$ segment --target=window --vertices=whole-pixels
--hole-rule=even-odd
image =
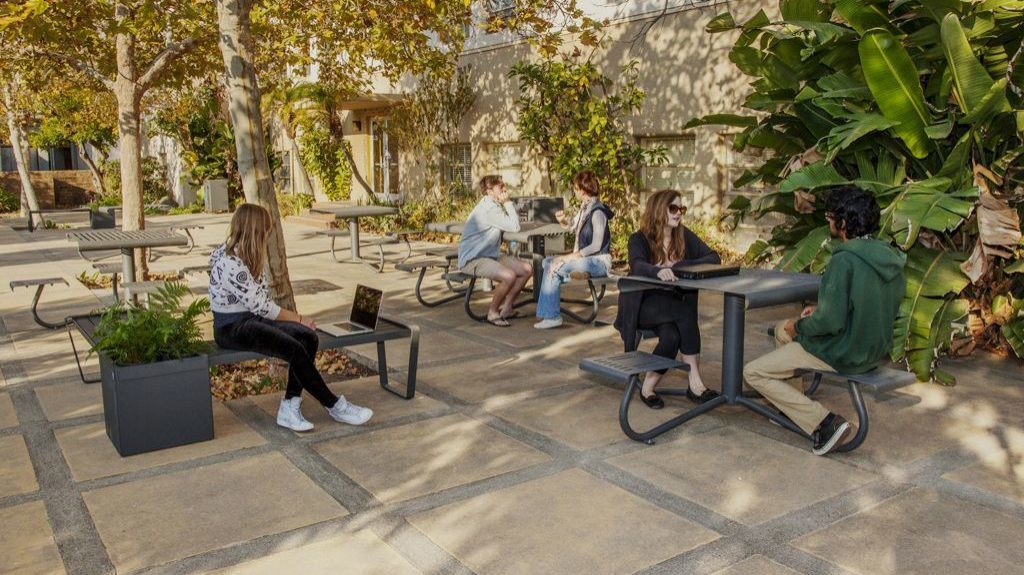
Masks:
[[[521,191],[522,181],[522,169],[523,157],[522,146],[518,141],[510,143],[494,143],[488,145],[488,174],[496,174],[502,176],[504,182],[510,193],[515,194]]]
[[[495,18],[508,19],[514,16],[516,4],[515,0],[486,0],[485,5],[488,12],[488,17],[493,19]]]
[[[13,152],[13,147],[9,146],[0,146],[0,172],[13,172],[17,170]]]
[[[769,158],[764,150],[756,149],[749,149],[742,151],[735,150],[733,146],[735,134],[725,134],[722,141],[725,148],[722,184],[722,206],[723,213],[738,196],[745,196],[756,205],[757,199],[772,190],[759,181],[740,187],[735,187],[734,183],[748,170],[753,170],[764,164]],[[746,223],[754,227],[770,228],[783,223],[784,218],[778,214],[772,214],[757,220],[750,220]]]
[[[674,189],[683,193],[685,202],[692,203],[694,198],[694,187],[696,175],[696,159],[695,140],[693,136],[675,136],[671,137],[662,137],[640,138],[641,146],[648,149],[662,147],[666,149],[666,163],[651,162],[641,168],[641,179],[644,190],[648,192],[664,189]]]
[[[471,167],[472,160],[471,155],[471,146],[467,143],[461,143],[442,146],[441,170],[442,182],[446,187],[461,186],[466,190],[471,190],[473,186]]]

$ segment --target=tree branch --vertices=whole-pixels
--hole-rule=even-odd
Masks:
[[[43,49],[34,49],[33,52],[55,60],[61,61],[100,83],[107,89],[113,91],[114,89],[114,82],[102,74],[98,69],[83,61],[75,57]]]
[[[159,76],[173,61],[189,51],[199,42],[199,38],[193,38],[183,41],[167,45],[154,59],[146,71],[141,77],[139,81],[140,87],[144,90],[150,86]]]

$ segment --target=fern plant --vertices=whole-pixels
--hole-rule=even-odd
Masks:
[[[157,362],[192,356],[204,352],[207,347],[200,330],[199,319],[210,308],[208,299],[200,298],[183,307],[183,301],[190,292],[186,285],[172,282],[165,285],[148,297],[148,307],[123,302],[108,308],[104,311],[95,333],[97,340],[91,351],[105,353],[116,363],[125,365]]]

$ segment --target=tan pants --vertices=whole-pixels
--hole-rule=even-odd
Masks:
[[[819,403],[805,396],[800,388],[802,380],[795,378],[797,370],[806,369],[834,371],[827,363],[809,353],[786,333],[784,328],[786,321],[782,321],[775,327],[776,350],[748,363],[744,368],[743,375],[748,384],[782,412],[808,434],[812,433],[830,412]]]

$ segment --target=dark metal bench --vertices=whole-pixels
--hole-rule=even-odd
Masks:
[[[886,392],[904,387],[916,382],[916,376],[912,373],[883,366],[879,366],[862,374],[851,374],[839,372],[811,370],[800,370],[797,375],[813,374],[812,382],[804,392],[807,397],[813,396],[826,376],[832,379],[845,382],[858,418],[857,431],[854,437],[834,450],[844,452],[852,451],[861,445],[866,438],[869,427],[869,417],[862,393],[862,389],[866,389],[877,398]],[[804,436],[810,437],[794,424],[785,427]],[[791,423],[789,419],[776,410],[772,410],[781,418]],[[768,329],[768,334],[774,337],[774,327]]]
[[[424,306],[431,308],[445,304],[458,299],[463,296],[464,289],[453,286],[451,280],[444,278],[449,289],[453,294],[434,301],[429,301],[423,297],[422,290],[422,284],[428,270],[435,269],[442,269],[442,277],[448,273],[452,264],[451,260],[430,259],[414,262],[404,262],[396,264],[396,269],[412,273],[419,271],[415,288],[415,295],[419,303]]]
[[[182,250],[173,250],[165,248],[151,248],[148,252],[148,261],[153,261],[155,252],[162,252],[171,255],[187,255],[194,249],[196,242],[192,234],[192,230],[200,230],[205,229],[203,225],[195,224],[179,224],[167,226],[166,229],[171,232],[183,232],[187,238],[187,245]]]
[[[642,385],[639,377],[647,372],[665,369],[679,369],[688,372],[689,366],[683,362],[639,351],[633,351],[626,353],[580,360],[579,369],[626,385],[619,409],[619,421],[621,429],[629,438],[653,445],[655,437],[679,425],[681,416],[688,419],[700,413],[698,408],[656,426],[646,431],[637,431],[631,426],[628,417],[635,390],[639,395]],[[667,395],[685,396],[687,389],[671,388],[667,389],[658,387],[658,395]]]
[[[37,227],[45,227],[46,215],[53,215],[58,214],[67,215],[80,214],[84,213],[87,214],[92,212],[91,208],[87,207],[81,207],[77,208],[51,208],[32,210],[28,210],[28,232],[34,232]],[[39,215],[40,222],[40,226],[36,226],[34,223],[36,213]]]
[[[589,314],[585,316],[564,307],[559,308],[562,313],[581,323],[587,324],[595,321],[599,312],[599,305],[606,293],[607,287],[617,283],[619,276],[613,275],[598,277],[593,277],[584,272],[573,272],[570,276],[570,281],[586,281],[590,295],[590,299],[577,299],[561,298],[561,303],[566,303],[590,306]]]
[[[16,288],[21,287],[36,287],[36,291],[33,297],[31,308],[31,312],[34,320],[37,324],[47,329],[56,330],[64,326],[66,322],[57,323],[46,321],[39,316],[38,309],[39,301],[46,286],[57,284],[69,285],[64,278],[58,277],[47,278],[11,281],[8,285],[12,291]]]
[[[407,400],[414,397],[416,384],[420,331],[418,326],[401,321],[395,318],[381,315],[377,329],[371,332],[360,333],[336,337],[317,329],[320,350],[353,346],[366,343],[376,343],[379,380],[382,388],[391,393]],[[392,387],[389,382],[386,352],[386,342],[400,339],[410,339],[409,356],[406,377],[406,388],[404,393]],[[101,316],[96,314],[70,316],[65,323],[73,350],[78,370],[83,383],[97,383],[101,378],[89,378],[85,376],[80,355],[72,332],[77,330],[91,346],[95,345],[95,332]],[[223,349],[211,341],[207,355],[210,366],[265,358],[266,356],[253,352]]]

